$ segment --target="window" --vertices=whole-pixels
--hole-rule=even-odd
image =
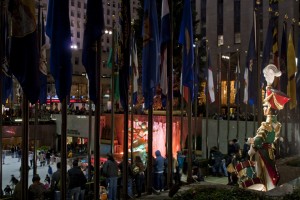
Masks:
[[[80,48],[80,42],[77,42],[77,47]]]
[[[110,11],[111,10],[107,9],[107,15],[110,15]]]
[[[107,19],[107,25],[110,25],[110,19]]]
[[[79,8],[81,8],[81,3],[82,2],[78,1],[77,6]]]
[[[223,35],[218,35],[218,46],[220,46],[224,45],[224,39]]]
[[[74,6],[75,5],[74,0],[71,0],[71,6]]]
[[[79,11],[77,14],[77,18],[81,18],[81,13]]]
[[[75,65],[78,65],[79,63],[79,57],[76,56],[75,59]]]
[[[240,29],[241,17],[240,0],[234,0],[234,41],[235,43],[239,43],[241,42],[240,31],[241,31]]]
[[[87,9],[87,3],[84,3],[84,9]]]
[[[80,32],[77,32],[77,38],[80,38]]]
[[[82,27],[80,25],[80,21],[77,21],[77,28],[78,28]]]
[[[239,31],[238,33],[234,33],[234,41],[236,44],[240,44],[241,42],[241,35]]]
[[[72,18],[74,15],[74,11],[72,9],[71,14]]]
[[[200,16],[201,30],[201,34],[204,36],[206,36],[206,0],[201,0],[201,5]]]
[[[223,0],[218,0],[217,9],[217,29],[218,41],[218,45],[222,45],[224,44],[223,37]]]
[[[71,20],[71,27],[74,27],[74,20]]]

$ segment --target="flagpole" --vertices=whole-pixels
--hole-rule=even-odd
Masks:
[[[2,159],[3,150],[2,152],[3,147],[2,140],[3,136],[2,129],[2,123],[3,119],[2,110],[2,97],[3,93],[2,88],[2,73],[3,75],[2,66],[2,61],[4,58],[4,45],[0,47],[0,61],[1,65],[0,78],[0,84],[1,82],[0,91],[1,111],[0,122],[0,139],[1,137],[0,146],[0,156]],[[0,30],[0,43],[2,44],[6,44],[4,43],[5,39],[5,31],[4,24],[3,13],[5,13],[5,0],[1,0],[1,9]],[[0,188],[2,191],[2,162],[0,165],[0,180],[1,178],[0,184]]]
[[[66,199],[67,195],[66,196],[67,190],[67,184],[66,186],[67,178],[67,136],[67,96],[65,96],[61,103],[62,106],[61,111],[62,120],[61,129],[61,182],[65,184],[61,184],[61,199]]]
[[[28,143],[29,137],[29,107],[28,109],[29,103],[27,97],[23,91],[22,111],[22,136],[22,150],[21,169],[21,181],[22,187],[21,191],[22,197],[28,198],[28,174],[29,168],[28,163],[28,159],[29,141]]]
[[[230,68],[231,61],[230,63],[231,56],[229,52],[229,56],[227,70],[227,82],[226,80],[227,84],[227,142],[229,141],[230,127],[230,74],[231,66]],[[230,48],[229,46],[228,49]]]
[[[181,92],[180,103],[181,101],[180,107],[181,105],[180,109],[181,108],[180,121],[181,125],[180,130],[181,135],[180,133],[180,147],[182,151],[184,147],[183,134],[183,118],[184,102],[183,94],[184,94],[182,82],[181,81],[180,89],[181,87]],[[182,80],[182,77],[181,78]]]
[[[197,109],[198,95],[198,86],[199,82],[195,81],[195,80],[199,80],[198,79],[197,75],[198,77],[198,73],[197,73],[199,69],[196,69],[199,67],[198,62],[199,64],[198,55],[198,48],[199,48],[197,43],[196,44],[195,50],[196,64],[194,64],[194,67],[195,75],[193,76],[197,77],[197,78],[194,78],[194,84],[194,88],[196,88],[195,93],[196,96],[194,102],[194,149],[196,153],[197,147],[197,111],[198,113]],[[197,39],[196,41],[197,42]]]
[[[36,102],[35,105],[35,113],[34,130],[34,144],[33,167],[33,173],[34,175],[37,174],[37,144],[36,139],[37,135],[38,117],[39,113],[38,102]],[[41,0],[39,0],[38,5],[38,40],[38,52],[40,58],[41,56],[41,21]]]
[[[207,46],[206,44],[206,70],[207,74],[206,87],[205,95],[206,99],[206,124],[205,128],[206,127],[205,131],[206,131],[205,137],[206,151],[206,159],[210,158],[209,157],[208,148],[208,115],[209,117],[208,111],[209,113],[208,100],[209,91],[208,82],[209,82],[208,79],[208,58],[209,60],[208,55],[208,39],[206,42]]]
[[[153,156],[152,154],[153,150],[152,146],[153,134],[153,117],[152,119],[153,111],[153,107],[154,106],[150,105],[148,111],[148,143],[147,164],[147,194],[152,194],[152,180],[153,174],[152,175],[153,161]]]
[[[114,151],[114,140],[115,134],[114,136],[115,122],[114,116],[115,114],[115,95],[114,97],[115,89],[115,60],[114,62],[115,54],[114,55],[115,47],[115,21],[113,16],[113,22],[112,39],[112,56],[111,54],[112,60],[111,59],[112,64],[112,68],[111,66],[112,71],[111,76],[111,152],[113,155]]]
[[[218,73],[217,71],[218,75],[217,83],[218,93],[218,110],[217,127],[217,145],[218,149],[220,145],[219,143],[220,143],[219,139],[220,131],[220,124],[221,108],[221,84],[222,76],[221,78],[222,71],[221,73],[222,61],[222,47],[220,46],[219,62]]]
[[[192,129],[192,122],[191,118],[192,118],[192,103],[191,92],[192,92],[189,88],[189,100],[187,105],[188,123],[188,158],[187,156],[188,163],[188,167],[187,182],[189,183],[193,182],[192,173]]]
[[[260,17],[256,16],[260,13],[258,10],[260,6],[258,5],[261,4],[260,0],[258,0],[256,1],[257,7],[255,18],[256,22],[255,30],[256,38],[256,56],[257,62],[256,60],[257,74],[257,89],[258,93],[257,100],[257,107],[258,113],[257,120],[258,126],[261,124],[262,120],[262,99],[261,80],[261,66],[259,61],[260,55],[260,28],[256,28],[259,27],[260,27]],[[253,110],[254,118],[253,122],[254,126],[254,133],[256,132],[255,125],[256,124],[255,119],[255,107],[253,104]]]
[[[99,158],[100,160],[100,134],[101,126],[100,128],[101,122],[101,58],[102,60],[101,54],[102,50],[101,45],[101,40],[102,36],[101,35],[97,41],[97,51],[96,70],[96,95],[95,110],[95,122],[94,143],[94,198],[95,200],[99,199],[100,171]]]
[[[239,134],[239,128],[240,112],[240,92],[241,94],[240,89],[240,53],[238,48],[237,53],[237,60],[238,64],[237,71],[237,88],[238,90],[236,94],[238,94],[237,105],[237,111],[236,109],[237,117],[237,127],[236,138],[238,138]]]
[[[130,61],[130,44],[131,24],[130,5],[130,1],[127,0],[122,2],[122,6],[121,13],[123,18],[122,29],[123,33],[122,38],[123,43],[122,48],[125,51],[122,55],[123,63],[121,76],[123,76],[122,79],[127,79],[123,82],[125,83],[127,88],[125,89],[129,90],[128,85],[129,80],[127,78],[128,78]],[[126,104],[124,110],[124,124],[123,145],[123,164],[122,166],[123,170],[122,178],[123,186],[122,184],[123,193],[123,197],[125,200],[128,196],[128,142],[128,120],[129,115],[128,102],[128,92],[127,90],[124,94],[125,102]]]
[[[168,84],[167,105],[167,122],[168,122],[166,127],[168,147],[167,151],[168,153],[168,162],[167,185],[169,189],[172,188],[173,184],[173,150],[172,136],[173,130],[173,79],[173,32],[171,31],[170,34],[170,41],[168,42],[167,51],[168,52],[167,59],[167,66],[168,66],[167,70]],[[170,22],[170,30],[172,30],[173,30],[173,1],[169,0]]]
[[[91,175],[91,164],[92,166],[91,159],[91,147],[92,131],[92,103],[90,99],[89,100],[89,113],[88,124],[89,122],[88,127],[88,181],[91,181],[92,176]]]
[[[131,156],[130,154],[131,159],[131,163],[133,163],[133,124],[134,126],[133,119],[134,119],[133,114],[133,104],[134,94],[133,96],[134,88],[134,71],[133,67],[134,63],[133,59],[133,54],[132,49],[134,44],[133,43],[134,32],[132,33],[131,44],[131,131],[130,144],[130,148]],[[136,66],[137,68],[139,67],[137,66]]]

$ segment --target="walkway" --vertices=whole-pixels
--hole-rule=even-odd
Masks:
[[[190,189],[192,186],[197,185],[227,185],[228,181],[228,178],[226,177],[218,177],[208,176],[206,177],[205,177],[204,181],[191,184],[182,186],[180,189],[181,192]],[[141,198],[138,199],[155,200],[165,200],[172,199],[167,195],[169,195],[169,191],[164,191],[159,194],[160,195],[155,194],[149,195],[143,194]],[[186,180],[186,176],[184,175],[183,175],[182,180],[184,181]]]

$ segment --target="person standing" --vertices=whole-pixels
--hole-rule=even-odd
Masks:
[[[162,191],[163,191],[164,183],[164,179],[163,175],[164,169],[165,160],[161,155],[161,153],[158,149],[155,153],[156,159],[155,157],[154,166],[154,188],[158,193]]]
[[[133,174],[136,182],[137,198],[141,197],[141,195],[145,181],[145,166],[142,161],[140,156],[136,156],[135,159],[132,169],[133,169]]]
[[[69,170],[68,171],[69,184],[68,191],[68,195],[70,199],[79,200],[80,195],[82,194],[81,190],[85,188],[85,185],[87,181],[81,169],[78,165],[78,160],[74,160],[73,163],[73,167]]]
[[[34,200],[42,200],[44,199],[44,195],[45,191],[44,184],[40,182],[40,178],[38,174],[35,174],[32,179],[32,183],[33,182],[30,186],[28,190],[29,190],[29,199]]]
[[[53,172],[52,168],[49,164],[48,169],[48,174],[50,178],[52,178]]]
[[[32,151],[30,151],[29,155],[30,167],[33,167],[33,159],[34,155]]]
[[[117,189],[118,171],[118,165],[113,156],[111,153],[108,153],[107,156],[107,161],[104,163],[103,168],[103,172],[106,177],[107,177],[108,191],[109,191],[108,195],[108,199],[111,200],[117,200]]]
[[[57,164],[57,171],[53,173],[51,181],[51,187],[53,192],[54,190],[54,200],[60,200],[60,188],[58,186],[58,182],[59,184],[61,169],[60,171],[61,165],[61,164],[59,161]]]

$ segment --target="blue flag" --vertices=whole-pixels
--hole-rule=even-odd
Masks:
[[[8,54],[8,45],[9,47],[8,35],[9,31],[8,26],[8,17],[7,12],[5,9],[3,13],[2,11],[0,14],[1,15],[0,30],[2,30],[1,41],[0,39],[1,49],[2,55],[0,55],[1,57],[0,65],[2,70],[1,76],[2,84],[1,82],[2,88],[2,104],[6,104],[5,103],[8,97],[12,92],[12,76],[11,71],[8,64],[7,60]]]
[[[254,25],[251,31],[249,43],[246,60],[246,65],[244,75],[245,84],[244,95],[244,103],[251,105],[253,105],[257,103],[257,87],[258,89],[257,82],[257,68],[255,64],[256,60],[256,56],[255,49],[256,51],[255,44],[255,27]]]
[[[280,91],[281,91],[286,94],[287,92],[288,79],[287,70],[287,41],[286,26],[286,22],[283,23],[282,38],[281,43],[280,60],[280,70],[282,73],[282,75],[280,77]]]
[[[272,52],[273,42],[273,32],[275,24],[274,19],[275,18],[270,18],[269,21],[268,29],[267,30],[267,34],[265,40],[263,52],[262,64],[261,69],[261,74],[263,74],[263,69],[269,64],[270,60],[270,53]],[[263,75],[261,77],[261,82],[262,86],[264,85],[265,81],[265,79]]]
[[[300,64],[299,60],[298,60],[297,65],[296,81],[296,95],[298,107],[300,104]],[[300,35],[298,35],[298,41],[297,56],[298,59],[300,58]]]
[[[11,14],[12,20],[12,34],[11,41],[10,62],[11,70],[13,74],[17,79],[21,86],[23,91],[28,99],[32,103],[36,103],[39,97],[40,90],[39,73],[39,62],[38,53],[37,34],[37,30],[35,14],[35,0],[28,0],[21,3],[18,1],[9,1],[9,10]]]
[[[153,98],[159,81],[159,72],[158,68],[160,63],[159,56],[160,43],[159,42],[158,23],[156,5],[156,0],[144,0],[144,8],[143,31],[143,44],[142,67],[142,87],[145,104],[146,109],[153,105]]]
[[[39,75],[40,83],[41,85],[39,98],[40,104],[46,104],[47,96],[47,67],[46,48],[46,40],[45,33],[44,18],[43,13],[39,13],[42,15],[41,22],[41,44],[40,58],[39,67]],[[41,9],[39,9],[39,12],[41,12]]]
[[[69,2],[65,1],[49,0],[48,7],[48,11],[46,27],[46,33],[50,39],[51,43],[50,58],[50,71],[55,81],[56,93],[61,101],[71,94],[70,93],[72,82],[72,69],[71,56],[72,58],[71,49],[71,36],[69,16]]]
[[[97,55],[96,46],[96,42],[101,36],[103,32],[104,23],[103,12],[102,0],[88,0],[87,3],[87,9],[86,18],[87,16],[86,24],[84,32],[83,47],[82,58],[82,62],[86,70],[88,76],[89,84],[89,91],[90,99],[94,102],[96,102],[96,67],[96,59]]]
[[[190,0],[185,0],[184,8],[182,18],[180,33],[179,39],[179,43],[183,45],[183,57],[182,78],[182,84],[187,87],[189,88],[190,96],[192,100],[194,99],[196,95],[194,95],[194,71],[193,67],[194,61],[194,53],[193,42],[194,44],[193,35],[193,31],[192,16]]]

